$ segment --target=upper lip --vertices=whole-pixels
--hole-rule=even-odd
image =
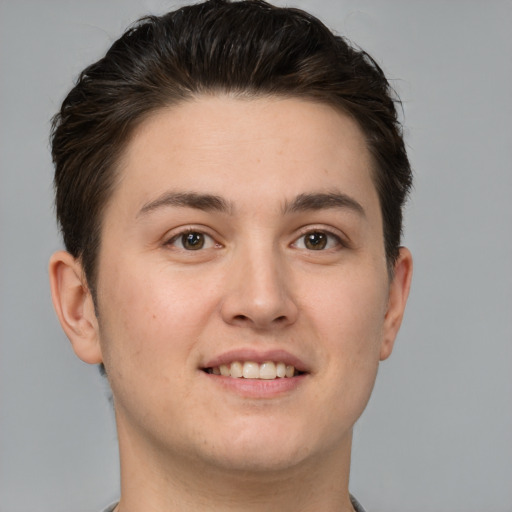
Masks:
[[[207,361],[202,368],[214,368],[223,365],[228,365],[235,361],[244,362],[248,361],[260,364],[271,361],[274,362],[281,362],[287,365],[294,366],[297,371],[304,372],[309,372],[308,366],[298,357],[282,349],[268,350],[262,351],[249,348],[242,348],[228,351],[221,354]]]

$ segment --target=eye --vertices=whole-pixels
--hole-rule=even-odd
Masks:
[[[181,233],[173,237],[167,244],[186,251],[196,251],[215,247],[216,244],[212,237],[199,231],[186,231],[188,232]]]
[[[324,231],[316,230],[314,231],[310,231],[303,235],[295,242],[292,245],[297,248],[315,251],[320,251],[337,247],[342,245],[340,238],[334,234]]]

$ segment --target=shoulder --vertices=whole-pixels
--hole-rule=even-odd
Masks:
[[[362,506],[354,496],[350,495],[351,502],[353,507],[354,507],[355,512],[366,512],[364,508]]]
[[[362,506],[357,500],[354,496],[350,495],[351,502],[355,510],[355,512],[365,512],[364,508]],[[102,512],[113,512],[113,511],[117,505],[117,503],[113,503],[103,510]]]
[[[113,512],[118,503],[116,502],[110,505],[101,512]]]

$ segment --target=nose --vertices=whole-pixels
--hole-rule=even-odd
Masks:
[[[234,257],[229,269],[229,275],[226,283],[226,290],[221,307],[221,313],[225,322],[231,325],[244,326],[259,330],[281,328],[295,323],[298,315],[298,307],[291,291],[293,287],[288,270],[285,263],[274,250],[247,250]]]

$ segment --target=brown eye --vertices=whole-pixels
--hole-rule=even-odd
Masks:
[[[325,248],[327,244],[327,234],[320,232],[314,232],[312,233],[308,233],[304,238],[304,243],[306,248],[312,250],[321,250]]]
[[[212,237],[204,233],[197,231],[187,231],[179,234],[172,238],[167,244],[181,250],[190,251],[198,251],[202,249],[208,249],[216,246],[215,242]]]
[[[331,233],[324,231],[311,231],[300,237],[293,245],[295,247],[299,249],[304,249],[312,251],[320,251],[328,249],[332,249],[342,245],[342,243],[339,237]]]
[[[182,245],[184,249],[189,250],[198,250],[204,247],[205,241],[205,237],[203,233],[193,232],[182,235]]]

